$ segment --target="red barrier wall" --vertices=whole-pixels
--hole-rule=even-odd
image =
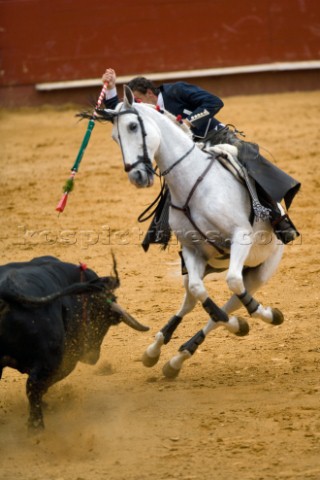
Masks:
[[[0,0],[0,32],[2,56],[0,86],[6,87],[35,85],[35,83],[82,79],[99,77],[107,66],[113,66],[119,75],[132,75],[140,73],[198,69],[279,62],[320,59],[320,0],[204,0],[158,0],[154,2],[147,0],[118,0],[110,2],[96,0]]]

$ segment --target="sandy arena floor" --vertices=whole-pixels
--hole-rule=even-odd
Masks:
[[[220,329],[210,335],[174,382],[162,377],[161,368],[182,343],[207,323],[200,305],[187,317],[172,341],[164,350],[162,360],[152,369],[144,368],[139,358],[158,330],[179,307],[183,293],[178,256],[179,247],[174,241],[165,253],[155,246],[146,254],[139,245],[148,224],[137,224],[137,216],[158,193],[160,186],[141,191],[134,188],[123,171],[119,149],[110,139],[110,126],[96,125],[76,179],[76,185],[64,213],[58,217],[55,208],[86,129],[87,121],[79,123],[73,115],[79,110],[73,107],[12,110],[2,110],[0,114],[2,147],[0,203],[1,213],[1,263],[26,260],[45,254],[55,255],[66,261],[86,263],[101,275],[110,274],[112,266],[111,249],[116,253],[122,284],[118,292],[118,301],[139,320],[150,326],[150,333],[137,333],[123,325],[111,330],[104,340],[100,362],[93,367],[80,364],[70,376],[52,388],[45,398],[50,406],[45,414],[46,430],[41,436],[27,436],[26,424],[28,406],[25,392],[25,376],[9,368],[4,370],[0,392],[0,480],[217,480],[320,480],[320,384],[319,263],[320,253],[319,212],[320,90],[319,92],[227,98],[219,119],[235,125],[272,154],[274,163],[302,182],[302,189],[291,208],[291,216],[301,233],[300,239],[287,247],[278,272],[257,296],[265,304],[280,308],[285,316],[284,324],[274,328],[252,318],[248,337],[238,338]],[[207,276],[206,285],[218,304],[223,304],[229,294],[222,274]]]

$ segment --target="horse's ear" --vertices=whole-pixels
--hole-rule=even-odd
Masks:
[[[129,108],[132,107],[132,106],[134,102],[134,96],[131,89],[126,85],[124,85],[124,101],[125,107]]]

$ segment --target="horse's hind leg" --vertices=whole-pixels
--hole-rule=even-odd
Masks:
[[[239,257],[233,262],[231,257],[230,265],[227,277],[227,282],[230,289],[235,293],[224,306],[223,309],[228,315],[243,305],[252,317],[261,319],[269,324],[278,325],[283,322],[283,314],[277,309],[269,307],[263,307],[252,295],[255,291],[268,281],[276,270],[282,256],[283,250],[283,245],[277,245],[277,248],[271,256],[263,263],[259,266],[254,268],[249,268],[244,271],[242,276],[241,255],[239,262]],[[236,252],[239,253],[239,248]]]
[[[196,300],[201,301],[203,307],[210,317],[209,321],[205,327],[199,331],[189,340],[180,347],[179,353],[172,358],[164,365],[163,370],[164,375],[169,378],[174,378],[178,375],[185,360],[192,356],[210,331],[220,326],[224,326],[230,331],[239,335],[246,335],[249,330],[248,323],[235,317],[229,318],[225,311],[218,307],[208,295],[202,280],[203,278],[206,262],[203,258],[194,251],[184,248],[183,254],[187,269],[189,273],[189,290],[191,294]]]
[[[185,296],[182,305],[180,309],[155,336],[154,342],[147,348],[142,357],[143,364],[147,367],[151,367],[155,365],[158,361],[160,357],[161,351],[161,347],[166,344],[170,341],[174,332],[182,320],[185,315],[192,311],[196,304],[197,300],[191,293],[188,287],[189,280],[188,275],[184,275]]]

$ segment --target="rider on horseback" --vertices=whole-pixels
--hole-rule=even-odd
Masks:
[[[277,203],[284,199],[287,210],[300,187],[300,183],[267,160],[260,154],[258,145],[240,139],[237,135],[238,131],[230,128],[217,120],[215,116],[224,105],[220,98],[194,85],[184,82],[165,84],[157,87],[149,80],[143,77],[136,77],[128,83],[137,101],[156,105],[161,109],[165,109],[180,119],[190,127],[195,141],[204,143],[206,147],[221,144],[230,144],[236,146],[238,150],[238,159],[240,163],[247,171],[251,189],[256,191],[260,201],[270,212],[270,221],[276,235],[284,243],[288,243],[296,238],[299,234],[287,214],[282,214]],[[169,199],[162,199],[142,245],[146,251],[151,243],[158,243],[167,245],[169,236],[167,232],[162,232],[163,226],[160,227],[162,235],[159,235],[159,221],[163,209],[168,209]],[[115,70],[108,68],[102,78],[103,82],[108,82],[108,89],[106,94],[105,103],[106,108],[114,109],[119,101],[116,88],[116,75]]]

